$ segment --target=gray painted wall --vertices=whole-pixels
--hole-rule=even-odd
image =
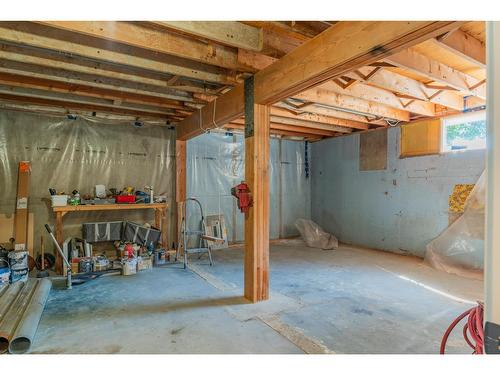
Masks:
[[[442,232],[448,225],[448,199],[455,184],[476,182],[485,166],[485,152],[481,150],[450,153],[400,159],[400,128],[389,128],[388,133],[388,156],[387,169],[382,171],[359,171],[359,134],[329,139],[312,144],[312,160],[311,211],[312,219],[325,229],[338,237],[341,242],[396,252],[406,252],[423,257],[426,244]]]

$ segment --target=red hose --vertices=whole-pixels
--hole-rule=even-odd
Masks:
[[[457,317],[450,325],[446,331],[442,339],[440,349],[440,354],[445,354],[445,348],[449,336],[453,330],[461,320],[468,316],[467,321],[463,328],[463,337],[467,344],[474,350],[472,354],[483,354],[484,339],[483,320],[483,304],[479,302],[477,306],[466,311]]]

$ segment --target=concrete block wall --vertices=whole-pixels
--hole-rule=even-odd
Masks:
[[[337,236],[341,242],[395,252],[403,252],[423,257],[427,243],[440,234],[448,225],[449,220],[448,207],[448,199],[455,184],[468,183],[475,183],[485,167],[485,150],[479,150],[447,153],[436,155],[405,158],[400,158],[400,127],[388,129],[388,157],[386,170],[378,171],[359,171],[359,134],[329,139],[314,143],[312,147],[311,217],[326,230]]]

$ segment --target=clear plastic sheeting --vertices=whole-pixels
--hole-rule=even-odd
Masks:
[[[228,234],[228,241],[233,242],[239,242],[244,240],[244,216],[237,207],[236,199],[230,194],[231,188],[244,180],[244,159],[245,155],[243,135],[237,134],[212,132],[201,135],[188,141],[187,150],[187,196],[197,198],[202,204],[205,215],[224,215]],[[298,217],[310,217],[310,179],[305,177],[304,150],[304,142],[289,141],[272,138],[270,142],[270,238],[274,239],[298,235],[297,231],[293,224]],[[194,210],[188,219],[189,228],[196,228],[199,224],[200,217]]]
[[[305,241],[308,247],[318,248],[326,250],[334,249],[338,248],[338,239],[331,234],[326,232],[318,225],[311,220],[302,219],[298,219],[295,221],[295,225],[304,241]]]
[[[486,173],[483,172],[470,194],[465,204],[464,213],[446,229],[435,239],[427,245],[425,257],[425,262],[437,269],[467,277],[479,279],[483,278],[484,252],[485,224],[485,195]]]
[[[127,185],[143,191],[146,185],[152,185],[156,194],[165,194],[170,208],[173,202],[175,173],[175,130],[171,130],[164,126],[145,124],[141,127],[134,127],[132,123],[80,118],[74,119],[13,111],[0,111],[0,213],[9,215],[15,212],[18,165],[19,161],[27,160],[32,162],[32,170],[29,195],[29,210],[34,213],[34,240],[36,250],[44,230],[43,224],[47,223],[54,224],[54,216],[50,202],[49,187],[69,193],[76,189],[82,194],[93,193],[96,184],[103,184],[108,189],[113,187],[120,190]],[[142,222],[154,222],[154,210],[135,210],[125,212],[115,211],[73,212],[64,217],[64,237],[81,237],[81,223],[89,222],[123,220],[125,214],[127,220]],[[172,216],[169,221],[173,222]]]

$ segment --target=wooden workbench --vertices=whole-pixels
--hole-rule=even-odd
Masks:
[[[168,206],[167,203],[129,203],[127,204],[108,204],[86,205],[70,205],[58,207],[53,207],[53,211],[56,215],[55,228],[55,236],[60,246],[62,247],[64,241],[63,232],[63,217],[70,212],[104,211],[121,210],[131,210],[154,209],[155,213],[155,227],[161,230],[161,246],[167,249],[168,245],[167,234],[168,227],[166,211]],[[56,251],[56,271],[62,274],[62,259]]]

